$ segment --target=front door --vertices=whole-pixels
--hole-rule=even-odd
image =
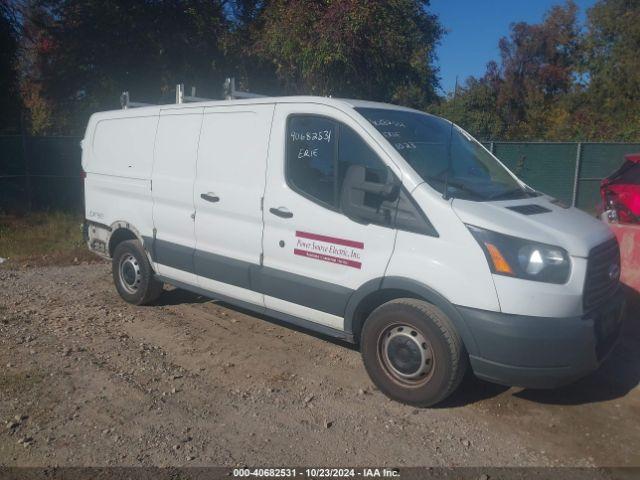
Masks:
[[[264,202],[263,268],[259,277],[266,307],[278,311],[307,319],[339,330],[343,329],[345,307],[351,294],[364,283],[383,276],[392,253],[396,231],[387,226],[357,222],[345,216],[340,207],[341,189],[347,168],[351,165],[361,165],[382,176],[386,174],[385,153],[352,118],[337,109],[316,104],[300,105],[278,104],[275,111],[267,171],[267,185]]]

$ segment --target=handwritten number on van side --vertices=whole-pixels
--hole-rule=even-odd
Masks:
[[[319,130],[321,131],[291,132],[290,135],[292,142],[301,141],[307,141],[311,142],[314,141],[331,143],[332,130]]]

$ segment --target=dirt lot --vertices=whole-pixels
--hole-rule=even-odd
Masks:
[[[392,402],[374,389],[362,367],[358,352],[176,289],[165,293],[160,306],[132,307],[119,299],[112,284],[108,264],[0,270],[0,465],[16,466],[73,465],[333,465],[446,465],[451,466],[560,465],[583,466],[640,465],[640,330],[637,317],[629,320],[623,342],[599,371],[575,385],[554,391],[525,391],[501,387],[467,378],[460,393],[438,409],[417,409]]]

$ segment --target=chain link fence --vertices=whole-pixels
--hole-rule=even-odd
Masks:
[[[614,171],[622,164],[625,154],[640,152],[640,143],[602,143],[580,142],[486,142],[485,145],[513,171],[528,184],[534,188],[557,198],[568,204],[592,213],[599,203],[599,191],[600,181]]]
[[[83,207],[83,183],[82,179],[80,137],[71,137],[0,136],[0,211],[23,212],[33,210],[52,210],[81,211]],[[557,198],[570,205],[574,205],[588,212],[594,212],[599,202],[599,182],[621,165],[625,154],[640,152],[640,143],[536,142],[496,142],[484,142],[488,148],[522,179],[534,188]]]

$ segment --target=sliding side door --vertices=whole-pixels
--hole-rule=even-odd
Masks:
[[[196,246],[194,261],[198,284],[205,289],[256,305],[263,306],[263,296],[254,285],[255,271],[261,266],[263,221],[262,200],[265,183],[267,155],[274,105],[245,105],[247,106],[209,107],[205,108],[197,165],[197,174],[194,193],[196,212],[195,228]]]

